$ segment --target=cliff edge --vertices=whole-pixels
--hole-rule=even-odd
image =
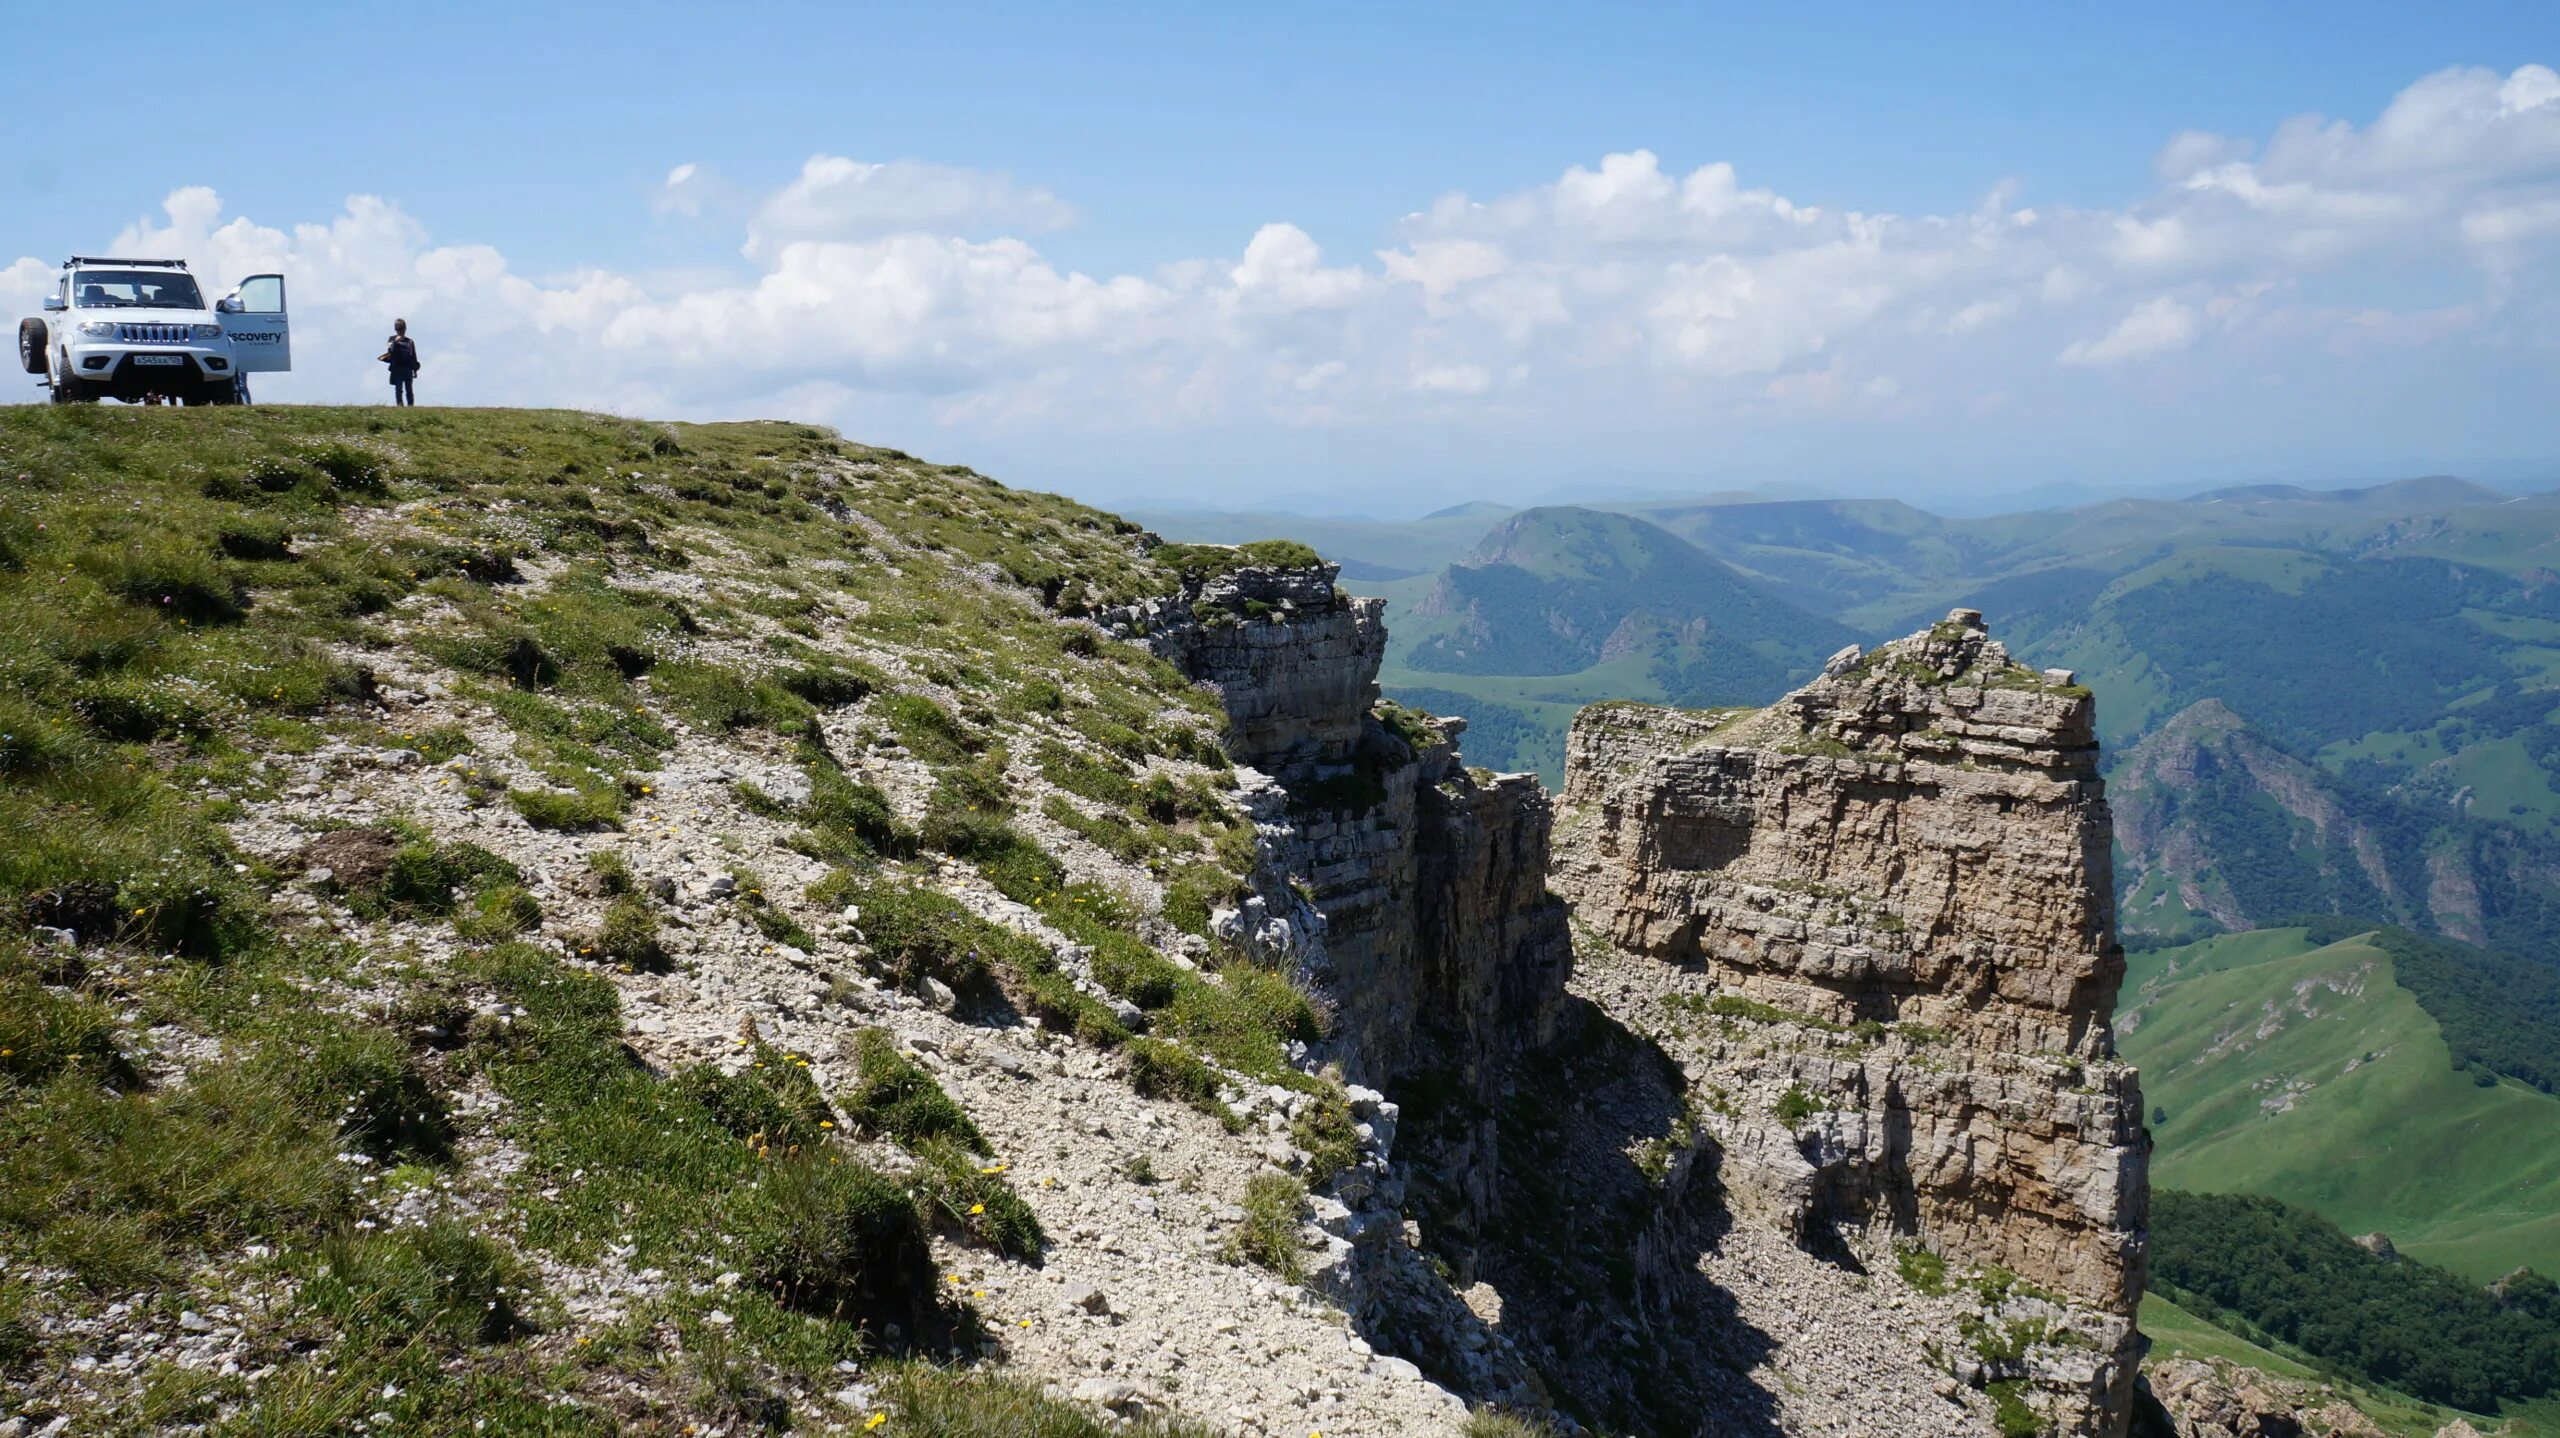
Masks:
[[[26,834],[0,875],[0,1414],[50,1433],[132,1424],[217,1430],[1050,1432],[1094,1438],[1141,1418],[1182,1434],[1973,1435],[2118,1423],[2142,1272],[2135,1090],[2105,1030],[2115,966],[2085,695],[2013,667],[1968,623],[1859,657],[1769,712],[1701,716],[1602,707],[1577,731],[1575,805],[1460,760],[1462,723],[1379,702],[1380,614],[1302,545],[1171,546],[1110,515],[797,425],[645,425],[584,414],[304,409],[0,413],[0,816]]]

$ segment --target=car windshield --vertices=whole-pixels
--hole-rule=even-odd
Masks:
[[[85,270],[74,273],[72,280],[74,305],[83,308],[133,307],[201,310],[205,306],[195,282],[187,274],[169,271]]]

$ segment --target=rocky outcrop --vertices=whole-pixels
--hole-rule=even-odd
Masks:
[[[2148,1397],[2158,1404],[2167,1425],[2166,1438],[2381,1438],[2384,1431],[2352,1405],[2327,1388],[2287,1381],[2224,1361],[2176,1359],[2150,1364],[2143,1380]],[[2457,1420],[2437,1437],[2451,1438],[2455,1429],[2471,1435],[2470,1425]]]
[[[1884,1236],[1983,1279],[1915,1288],[1903,1319],[1929,1332],[1889,1360],[1911,1366],[1933,1351],[1958,1408],[2027,1385],[2067,1432],[2121,1432],[2140,1344],[2129,1319],[2142,1285],[2143,1146],[2134,1076],[2114,1059],[2108,1020],[2121,965],[2107,893],[2107,832],[2088,697],[2064,676],[2020,669],[1968,618],[1875,653],[1838,655],[1823,677],[1769,710],[1696,712],[1599,705],[1575,726],[1566,842],[1535,779],[1467,770],[1457,752],[1464,725],[1376,703],[1376,610],[1333,594],[1331,572],[1242,570],[1112,622],[1220,693],[1261,835],[1253,898],[1215,917],[1220,935],[1295,967],[1332,1011],[1326,1045],[1308,1056],[1379,1090],[1365,1120],[1397,1161],[1350,1172],[1319,1205],[1319,1279],[1372,1340],[1476,1396],[1532,1401],[1545,1391],[1640,1431],[1674,1431],[1681,1405],[1751,1405],[1711,1374],[1797,1349],[1800,1334],[1751,1334],[1700,1266],[1737,1216],[1815,1253]],[[1623,1004],[1568,999],[1573,946],[1553,879],[1611,951],[1670,977]],[[1582,1274],[1615,1264],[1632,1286],[1597,1308]],[[1426,1118],[1396,1139],[1399,1094],[1427,1094]],[[1462,1311],[1413,1250],[1420,1244],[1471,1297]],[[1662,1044],[1664,1014],[1715,1015]],[[1561,1265],[1521,1251],[1552,1227]]]
[[[1574,725],[1554,884],[1618,953],[1667,966],[1655,1004],[1690,1083],[1701,1147],[1713,1149],[1729,1203],[1817,1243],[1886,1235],[1937,1262],[1994,1274],[1981,1316],[1948,1345],[1950,1367],[1976,1384],[2029,1379],[2068,1432],[2122,1432],[2142,1342],[2130,1322],[2144,1283],[2147,1147],[2135,1074],[2115,1058],[2110,1021],[2122,967],[2110,895],[2108,810],[2098,772],[2092,698],[2065,673],[2015,665],[1969,610],[1872,653],[1842,650],[1816,680],[1765,710],[1688,712],[1621,705],[1587,708]]]
[[[1550,1034],[1571,958],[1563,907],[1544,887],[1551,818],[1549,799],[1534,777],[1468,771],[1456,747],[1464,722],[1392,710],[1393,727],[1378,714],[1376,677],[1385,646],[1380,601],[1345,597],[1335,587],[1337,567],[1243,568],[1188,585],[1182,594],[1109,619],[1218,694],[1229,717],[1229,754],[1278,782],[1258,811],[1265,862],[1257,897],[1221,921],[1227,936],[1292,957],[1331,999],[1336,1019],[1328,1053],[1356,1081],[1377,1082],[1447,1065],[1474,1074]]]
[[[1231,756],[1270,772],[1345,761],[1358,745],[1377,691],[1376,677],[1385,649],[1384,600],[1348,597],[1335,587],[1340,566],[1325,564],[1303,568],[1246,567],[1188,580],[1177,594],[1149,599],[1099,616],[1107,628],[1142,642],[1187,675],[1216,689],[1228,716]]]

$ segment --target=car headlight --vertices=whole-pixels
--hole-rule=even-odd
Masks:
[[[208,341],[219,337],[224,332],[219,324],[198,324],[191,327],[192,338],[199,341]]]
[[[115,334],[117,327],[115,321],[80,321],[76,326],[77,331],[83,335],[95,337],[108,337]]]

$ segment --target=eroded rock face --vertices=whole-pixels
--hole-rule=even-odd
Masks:
[[[1360,742],[1363,723],[1378,694],[1376,679],[1386,641],[1382,599],[1354,599],[1335,589],[1339,566],[1326,564],[1305,568],[1248,567],[1189,582],[1180,593],[1100,616],[1106,626],[1137,639],[1189,676],[1216,688],[1229,717],[1229,751],[1234,758],[1274,773],[1293,766],[1345,759]]]
[[[2121,1432],[2141,1343],[2130,1322],[2144,1283],[2147,1146],[2135,1073],[2115,1058],[2109,1020],[2122,967],[2110,900],[2109,831],[2089,695],[2062,673],[2015,666],[1969,610],[1871,654],[1843,650],[1819,678],[1764,711],[1685,712],[1620,705],[1586,709],[1573,729],[1554,885],[1620,951],[1677,965],[1713,986],[1688,1000],[1700,1020],[1677,1045],[1732,1204],[1806,1237],[1883,1229],[1967,1269],[2007,1271],[2051,1296],[2054,1313],[1994,1312],[1984,1321],[2055,1342],[1981,1343],[1974,1382],[2026,1377],[2048,1390],[2056,1415],[2080,1432]]]
[[[2088,696],[2013,667],[1980,629],[1949,624],[1834,668],[1770,709],[1737,716],[1606,705],[1585,711],[1572,732],[1565,805],[1588,816],[1587,842],[1558,869],[1589,919],[1602,919],[1620,947],[1672,960],[1710,960],[1737,991],[1836,1022],[1921,1020],[1961,1029],[2009,1049],[2095,1056],[2111,1049],[2105,1027],[2123,964],[2113,936],[2108,825]]]
[[[1703,1273],[1734,1244],[1726,1213],[1820,1253],[1844,1243],[1889,1266],[1893,1238],[1943,1254],[1958,1281],[1916,1290],[1894,1325],[1927,1330],[1869,1364],[1938,1362],[1941,1402],[1981,1411],[2022,1382],[2065,1432],[2121,1433],[2141,1345],[2130,1318],[2142,1284],[2143,1146],[2134,1076],[2114,1059],[2108,1017],[2121,962],[2107,898],[2107,826],[2088,697],[2064,677],[2017,668],[1970,617],[1868,655],[1844,651],[1815,683],[1767,711],[1704,714],[1611,705],[1587,711],[1574,731],[1566,833],[1534,779],[1467,771],[1456,752],[1463,725],[1378,708],[1376,610],[1337,596],[1324,569],[1227,575],[1115,625],[1221,692],[1262,839],[1256,896],[1218,918],[1220,934],[1298,968],[1334,1011],[1322,1059],[1393,1097],[1404,1084],[1439,1096],[1392,1173],[1360,1174],[1326,1200],[1318,1278],[1366,1332],[1467,1392],[1514,1401],[1535,1388],[1507,1347],[1441,1343],[1433,1335],[1463,1331],[1413,1252],[1418,1213],[1461,1284],[1491,1272],[1528,1356],[1580,1404],[1657,1432],[1677,1428],[1646,1396],[1749,1411],[1754,1389],[1723,1393],[1713,1374],[1780,1360],[1803,1335],[1753,1333]],[[1623,1271],[1634,1298],[1595,1311],[1584,1283],[1549,1280],[1517,1250],[1540,1232],[1571,1246],[1574,1272]],[[1578,981],[1562,894],[1602,937],[1616,970]]]
[[[1456,746],[1464,721],[1415,717],[1392,731],[1374,715],[1385,636],[1381,601],[1349,598],[1335,590],[1336,565],[1297,569],[1247,567],[1189,586],[1182,595],[1110,619],[1188,674],[1215,687],[1229,716],[1229,754],[1278,780],[1281,793],[1259,813],[1271,883],[1231,924],[1234,938],[1297,960],[1332,998],[1337,1014],[1328,1054],[1356,1081],[1381,1083],[1425,1069],[1454,1068],[1471,1077],[1550,1036],[1571,958],[1563,905],[1545,890],[1552,805],[1533,775],[1491,776],[1465,769]]]

